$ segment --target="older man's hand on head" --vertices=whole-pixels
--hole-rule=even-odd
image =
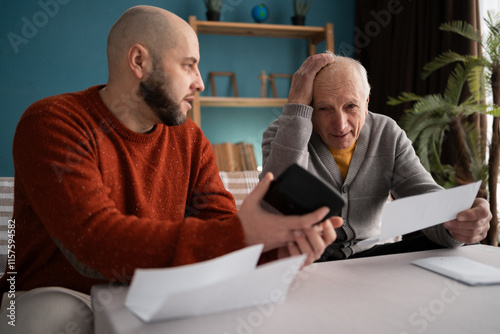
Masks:
[[[288,103],[294,103],[298,104],[311,105],[313,94],[313,84],[317,73],[324,67],[334,61],[334,55],[330,53],[322,53],[311,56],[306,59],[298,70],[294,73],[288,97]]]

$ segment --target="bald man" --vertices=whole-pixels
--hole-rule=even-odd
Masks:
[[[263,175],[268,172],[280,173],[292,163],[297,163],[323,179],[341,192],[347,203],[342,210],[343,227],[337,229],[337,240],[330,245],[319,260],[323,261],[406,252],[445,247],[457,247],[464,244],[476,243],[485,238],[491,217],[488,201],[480,198],[476,199],[472,208],[458,214],[457,219],[423,230],[423,236],[374,247],[360,246],[357,242],[377,235],[383,207],[390,195],[396,199],[441,189],[422,165],[404,131],[391,118],[368,111],[370,89],[365,68],[354,59],[324,53],[309,57],[294,75],[288,99],[280,117],[270,125],[263,135],[262,149],[263,153]]]
[[[39,333],[92,332],[93,322],[89,293],[93,284],[130,282],[135,269],[176,266],[207,260],[250,245],[264,243],[262,262],[301,253],[308,254],[307,263],[313,262],[335,238],[334,226],[341,225],[341,219],[326,220],[318,227],[311,227],[325,216],[328,209],[323,208],[304,216],[285,217],[269,213],[261,208],[260,203],[273,177],[267,174],[237,212],[232,195],[225,190],[218,173],[210,144],[201,131],[187,116],[195,94],[205,89],[197,66],[200,59],[197,36],[186,22],[170,12],[155,7],[139,6],[126,11],[111,28],[108,39],[109,80],[107,84],[91,87],[84,91],[45,98],[29,107],[19,122],[14,139],[15,190],[14,209],[16,262],[0,280],[0,289],[3,294],[0,332]]]

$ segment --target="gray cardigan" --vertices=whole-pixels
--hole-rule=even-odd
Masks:
[[[367,248],[356,245],[359,241],[375,236],[377,233],[383,207],[388,199],[389,194],[395,199],[442,189],[425,169],[421,163],[404,131],[391,118],[375,113],[369,112],[359,136],[346,179],[344,180],[327,146],[313,129],[311,119],[313,107],[297,104],[286,104],[280,117],[269,126],[263,135],[262,149],[263,155],[263,171],[261,176],[270,171],[277,176],[293,163],[297,163],[339,190],[347,203],[342,210],[343,226],[337,230],[337,240],[326,250],[338,258],[348,257]],[[423,231],[428,238],[441,245],[448,247],[456,247],[462,244],[451,237],[441,224]]]

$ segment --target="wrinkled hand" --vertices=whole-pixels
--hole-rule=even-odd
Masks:
[[[295,241],[287,243],[287,246],[281,247],[278,251],[278,257],[283,258],[296,255],[304,254],[308,255],[304,263],[305,267],[320,258],[328,245],[335,241],[336,237],[336,233],[334,229],[342,226],[343,222],[342,217],[332,217],[319,224],[307,229],[294,231]]]
[[[325,66],[333,62],[334,58],[331,54],[325,53],[321,53],[308,57],[294,74],[292,78],[291,86],[288,97],[288,103],[294,103],[307,105],[311,105],[313,96],[313,84],[317,73]]]
[[[332,238],[330,229],[323,227],[323,237],[320,236],[319,228],[316,230],[311,227],[316,223],[322,220],[329,211],[328,207],[323,207],[311,213],[304,215],[287,216],[271,213],[265,210],[260,203],[269,187],[273,177],[272,173],[267,173],[252,192],[250,193],[242,204],[238,216],[241,222],[245,236],[245,239],[248,246],[256,244],[263,243],[265,251],[285,246],[290,242],[296,242],[300,240],[300,249],[308,252],[313,256],[322,250],[321,243],[329,243]],[[301,237],[296,237],[297,231],[305,231],[309,245],[304,242]]]
[[[489,224],[492,216],[490,210],[489,203],[484,199],[480,198],[476,198],[471,209],[466,210],[461,212],[457,215],[457,219],[444,223],[444,226],[455,239],[466,244],[477,243],[485,238],[490,227]]]

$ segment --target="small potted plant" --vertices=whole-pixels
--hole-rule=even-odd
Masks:
[[[312,0],[293,0],[293,8],[296,16],[292,16],[292,22],[294,25],[298,25],[303,26],[306,22],[306,16],[308,11],[309,13],[309,9],[311,6]]]
[[[206,14],[207,18],[207,20],[212,21],[219,21],[220,17],[220,11],[223,4],[223,0],[204,0],[205,5],[207,10]]]
[[[313,0],[294,0],[294,10],[295,16],[291,17],[293,25],[304,25],[305,23],[305,18],[310,8],[312,1]]]

